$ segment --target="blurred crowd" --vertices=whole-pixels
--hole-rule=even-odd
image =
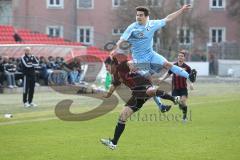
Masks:
[[[48,57],[37,57],[39,61],[39,65],[36,69],[36,79],[37,85],[64,85],[68,84],[77,85],[83,80],[81,63],[78,59],[74,59],[70,62],[66,63],[63,57],[54,57],[50,56]],[[0,57],[0,86],[5,87],[5,86],[9,88],[15,88],[23,86],[23,81],[22,66],[21,57],[17,58],[11,57]]]

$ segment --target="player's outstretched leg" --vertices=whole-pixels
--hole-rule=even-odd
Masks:
[[[170,95],[167,93],[161,90],[157,89],[156,92],[156,96],[158,96],[164,99],[171,100],[176,106],[176,104],[180,104],[181,102],[180,101],[180,97],[178,96],[175,97]]]
[[[113,150],[116,149],[118,141],[125,128],[125,121],[119,120],[115,128],[114,137],[113,139],[102,139],[100,140],[102,144],[106,145],[108,147]]]
[[[189,75],[186,71],[179,67],[175,65],[173,65],[170,69],[172,72],[183,77],[184,77],[188,79],[193,83],[196,81],[197,73],[198,72],[194,69],[192,69],[190,74]]]
[[[188,79],[192,82],[195,82],[196,78],[196,75],[197,73],[195,69],[194,68],[190,74],[180,67],[176,65],[174,65],[166,60],[166,58],[165,58],[159,54],[158,54],[155,52],[152,57],[151,60],[150,65],[151,63],[151,69],[158,73],[161,69],[162,67],[166,67],[165,68],[170,70],[174,73],[180,76],[184,77]]]
[[[180,97],[177,96],[177,97],[172,96],[167,93],[164,91],[159,89],[155,89],[152,87],[151,87],[147,89],[146,94],[151,97],[155,97],[154,96],[163,98],[164,99],[170,100],[171,101],[175,104],[179,104],[181,103],[180,101]]]
[[[126,106],[126,108],[125,106],[122,112],[121,112],[119,120],[115,128],[114,135],[113,139],[100,139],[101,143],[105,145],[109,148],[113,150],[116,149],[118,141],[123,132],[125,128],[125,125],[126,121],[134,112],[130,107]]]

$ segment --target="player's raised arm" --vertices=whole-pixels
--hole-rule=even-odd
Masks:
[[[117,43],[116,44],[116,45],[110,53],[110,56],[114,56],[115,55],[117,50],[120,48],[120,44],[124,41],[123,39],[119,39]]]
[[[166,22],[167,22],[171,21],[176,18],[180,15],[185,11],[190,9],[191,7],[191,5],[189,4],[185,5],[183,5],[181,9],[177,10],[177,11],[172,13],[165,17],[167,18],[165,18]]]

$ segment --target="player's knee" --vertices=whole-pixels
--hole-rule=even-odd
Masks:
[[[155,95],[155,91],[154,88],[151,87],[147,89],[146,94],[149,96],[154,96]]]
[[[127,121],[128,118],[131,114],[130,110],[126,107],[125,107],[123,111],[121,113],[119,119],[123,121]]]
[[[182,96],[181,99],[180,99],[183,104],[186,105],[187,98],[184,96]]]
[[[125,123],[127,121],[127,117],[128,116],[124,115],[124,113],[121,113],[119,119],[119,123],[120,121]]]

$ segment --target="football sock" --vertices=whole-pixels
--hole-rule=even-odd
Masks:
[[[153,98],[155,102],[159,108],[160,109],[162,109],[162,105],[161,98],[158,96],[154,96]]]
[[[119,120],[115,128],[114,138],[111,140],[114,145],[116,145],[117,144],[119,139],[125,128],[125,121]]]
[[[183,113],[183,119],[186,119],[187,117],[187,106],[185,105],[179,105],[179,106]]]
[[[173,65],[170,69],[172,72],[183,77],[187,78],[188,80],[189,76],[189,75],[186,71],[179,67],[175,65]]]

